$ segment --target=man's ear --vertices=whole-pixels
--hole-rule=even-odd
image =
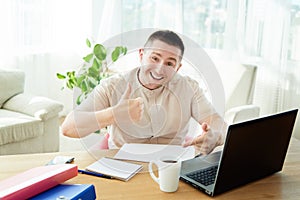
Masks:
[[[144,49],[142,48],[140,49],[139,50],[139,56],[141,62],[144,54]]]
[[[183,63],[180,63],[176,71],[177,73],[180,68],[181,68],[182,64]]]

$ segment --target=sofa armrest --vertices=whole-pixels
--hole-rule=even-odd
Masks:
[[[228,124],[232,124],[252,119],[259,117],[260,108],[258,106],[252,105],[242,105],[244,106],[239,106],[229,109],[225,114],[225,120]]]
[[[10,99],[3,105],[3,109],[5,109],[29,115],[40,119],[44,121],[53,117],[57,115],[63,109],[63,105],[62,104],[58,102],[45,97],[35,96],[27,94],[22,93],[15,96]]]

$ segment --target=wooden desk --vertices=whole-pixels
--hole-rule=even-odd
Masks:
[[[76,177],[66,182],[68,183],[95,184],[97,195],[97,199],[152,199],[211,199],[213,198],[210,197],[181,181],[180,180],[178,192],[172,193],[165,193],[160,191],[158,185],[151,178],[147,170],[148,168],[145,163],[143,171],[135,176],[127,182],[115,180],[106,179],[80,174]],[[215,197],[212,199],[226,199],[234,200],[253,199],[270,199],[295,200],[300,198],[300,140],[293,139],[291,142],[287,157],[286,158],[283,171],[266,178],[230,191]],[[83,168],[92,163],[98,158],[105,156],[112,156],[117,152],[112,150],[106,150],[104,151],[98,151],[92,155],[87,152],[69,152],[36,154],[18,155],[0,156],[0,180],[34,167],[44,165],[53,158],[58,155],[66,155],[75,157],[75,163],[78,164],[79,168]]]

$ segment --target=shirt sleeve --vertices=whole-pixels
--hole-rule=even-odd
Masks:
[[[119,89],[118,85],[119,85],[121,80],[119,76],[115,76],[101,80],[100,84],[95,87],[94,89],[88,96],[80,105],[76,107],[76,110],[92,112],[90,111],[98,111],[112,106],[119,97],[121,92]]]
[[[202,89],[196,81],[192,80],[190,80],[190,85],[192,86],[194,93],[193,98],[192,96],[191,108],[192,116],[196,121],[200,122],[205,118],[216,113],[216,112],[213,106],[206,96],[203,89]]]

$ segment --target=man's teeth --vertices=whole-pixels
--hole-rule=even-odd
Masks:
[[[162,80],[163,78],[164,77],[155,76],[151,71],[150,73],[151,77],[156,80]]]

